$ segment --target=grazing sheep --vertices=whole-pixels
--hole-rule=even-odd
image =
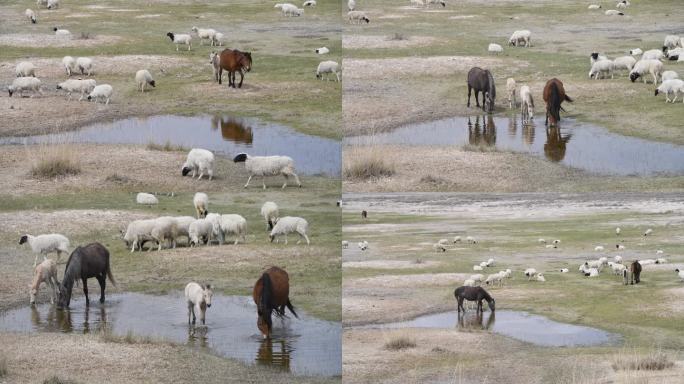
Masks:
[[[208,213],[208,209],[209,199],[207,193],[197,192],[193,198],[193,204],[196,210],[197,215],[197,219],[205,218]]]
[[[304,2],[302,6],[307,7],[315,7],[317,4],[316,0],[308,0]]]
[[[494,274],[490,274],[485,281],[486,286],[487,285],[493,285],[497,284],[501,286],[503,282],[503,277],[500,273],[496,273]]]
[[[214,47],[215,46],[223,46],[223,43],[225,35],[224,34],[220,32],[216,32],[213,39],[212,39]]]
[[[361,241],[363,242],[359,242],[357,245],[361,251],[366,251],[364,250],[368,249],[368,242],[366,241]]]
[[[282,14],[285,16],[301,16],[304,12],[304,10],[299,8],[296,6],[292,4],[288,3],[283,3],[281,4],[276,4],[276,7],[281,9]]]
[[[543,274],[542,273],[538,273],[536,276],[536,281],[541,282],[545,282],[546,280]]]
[[[351,11],[347,14],[350,24],[355,24],[353,23],[360,24],[364,20],[367,24],[370,23],[370,19],[368,17],[365,13],[366,12],[358,11]]]
[[[35,77],[35,71],[36,67],[30,62],[29,62],[24,61],[17,64],[15,69],[16,77]]]
[[[326,81],[329,81],[329,74],[334,74],[338,83],[340,80],[340,75],[341,71],[340,67],[338,63],[334,61],[324,61],[319,63],[316,72],[316,78],[323,80],[323,75],[325,73]]]
[[[590,55],[590,65],[594,66],[592,65],[598,61],[603,60],[609,60],[607,57],[607,56],[600,54],[597,52],[592,52]]]
[[[633,83],[641,76],[645,84],[646,82],[645,74],[650,73],[653,77],[653,81],[656,86],[658,83],[658,77],[662,75],[663,69],[663,63],[658,60],[650,59],[642,59],[635,64],[633,68],[630,72],[630,79]]]
[[[136,203],[138,204],[151,206],[152,205],[157,205],[158,203],[158,199],[154,195],[147,193],[146,193],[141,192],[136,195]]]
[[[56,252],[57,254],[57,259],[56,260],[58,263],[62,253],[68,254],[68,250],[70,246],[69,239],[63,235],[59,234],[48,234],[33,236],[29,234],[25,234],[20,239],[19,244],[28,243],[32,250],[36,255],[34,259],[34,268],[36,267],[38,254],[42,254],[45,260],[49,253]]]
[[[601,5],[595,4],[590,4],[588,7],[588,9],[592,10],[595,9],[601,9],[602,7]]]
[[[478,265],[480,265],[480,267],[485,268],[487,267],[487,262],[482,262]]]
[[[528,121],[533,118],[534,112],[534,103],[530,89],[528,85],[524,85],[520,88],[521,110],[521,114],[524,121]],[[540,243],[546,243],[545,239],[541,239]]]
[[[638,48],[637,48],[629,51],[629,54],[633,56],[637,56],[642,54],[643,53],[642,49]]]
[[[220,244],[224,243],[227,234],[234,234],[236,237],[233,245],[237,245],[240,238],[244,242],[246,241],[247,227],[247,222],[245,218],[237,214],[222,214],[218,221],[213,223],[213,230],[214,236],[217,236]]]
[[[553,244],[548,244],[544,247],[547,249],[556,249],[557,247],[557,245]]]
[[[477,283],[481,283],[484,279],[484,275],[482,274],[474,274],[469,278]]]
[[[111,97],[113,93],[113,89],[111,85],[107,84],[102,84],[94,87],[86,99],[90,100],[95,99],[96,104],[100,99],[107,105],[109,104]]]
[[[445,252],[447,251],[446,247],[442,244],[438,243],[434,243],[436,244],[433,244],[433,249],[437,252]]]
[[[663,258],[658,258],[655,260],[655,264],[665,264],[667,263],[667,259]]]
[[[508,78],[507,81],[506,86],[508,93],[509,108],[514,108],[516,105],[516,84],[515,79],[511,78]]]
[[[460,236],[455,236],[453,240],[453,243],[460,243],[462,241]]]
[[[528,30],[515,30],[512,34],[508,41],[509,45],[516,46],[520,46],[520,43],[524,43],[524,47],[531,47],[531,32]]]
[[[654,231],[650,228],[648,229],[644,232],[643,236],[648,236],[652,234],[653,232]]]
[[[625,0],[621,0],[616,4],[616,8],[621,9],[626,9],[626,7],[630,5],[629,1]]]
[[[488,46],[488,52],[493,53],[502,53],[503,51],[503,49],[501,45],[493,43],[490,43]]]
[[[426,7],[428,7],[432,4],[442,5],[440,6],[445,7],[446,7],[446,1],[444,0],[426,0],[425,3],[426,3]]]
[[[179,216],[174,218],[176,222],[176,233],[175,237],[176,241],[174,241],[174,247],[175,249],[177,239],[180,237],[188,237],[188,245],[190,245],[190,241],[189,228],[192,223],[197,219],[191,216]]]
[[[300,237],[306,240],[307,245],[311,245],[307,235],[308,227],[308,222],[304,219],[300,217],[293,217],[287,216],[277,219],[274,226],[270,233],[269,237],[271,242],[275,240],[278,242],[277,236],[284,235],[285,237],[285,246],[288,242],[287,235],[290,233],[298,233]],[[364,241],[364,247],[367,248],[367,243]],[[301,239],[296,242],[299,244]]]
[[[192,38],[191,35],[187,34],[175,34],[171,32],[169,32],[166,34],[176,46],[176,51],[179,51],[179,46],[182,45],[187,45],[188,47],[188,51],[192,50],[191,49],[191,42]]]
[[[354,0],[348,0],[347,4],[348,8],[348,11],[354,11],[356,7],[356,1]]]
[[[213,77],[216,82],[220,82],[220,55],[218,52],[212,51],[209,56],[210,60],[209,62],[212,66],[213,73]]]
[[[326,47],[323,47],[315,49],[315,53],[320,54],[326,54],[330,52],[330,50]]]
[[[679,47],[681,48],[669,49],[665,54],[665,56],[669,59],[667,60],[673,61],[678,60],[680,56],[684,55],[684,48]]]
[[[342,247],[343,249],[347,249],[349,245],[349,242],[345,240],[342,240]]]
[[[142,251],[144,242],[152,240],[151,233],[155,223],[155,219],[149,219],[145,220],[136,220],[130,223],[125,231],[122,231],[123,239],[127,247],[131,245],[131,253],[138,249]]]
[[[623,16],[624,14],[623,12],[616,10],[606,10],[605,13],[605,15],[610,16],[617,16],[615,15]]]
[[[561,268],[560,271],[560,273],[568,273],[569,271],[569,269],[567,268]]]
[[[266,189],[265,180],[266,176],[274,176],[281,175],[286,179],[281,188],[284,189],[287,185],[287,181],[292,175],[300,188],[302,185],[296,173],[293,159],[287,156],[250,156],[245,153],[240,153],[234,159],[234,163],[245,162],[245,168],[249,174],[249,178],[243,188],[247,188],[253,176],[262,176],[262,181],[263,189]]]
[[[26,17],[31,23],[36,24],[37,20],[37,16],[35,12],[34,11],[30,9],[26,9],[25,11],[25,15]]]
[[[605,78],[604,75],[610,75],[611,79],[613,78],[613,72],[614,66],[613,61],[607,60],[596,60],[593,64],[589,73],[589,79],[593,78],[598,80],[600,75],[601,78]]]
[[[474,265],[473,268],[474,271],[483,271],[483,267],[480,265]]]
[[[76,66],[82,75],[88,74],[87,75],[87,76],[91,76],[93,68],[93,61],[91,58],[85,57],[80,57],[76,59]]]
[[[542,238],[539,238],[538,241],[538,243],[542,244],[546,244],[546,240]],[[529,87],[528,88],[529,90]]]
[[[58,27],[54,27],[53,30],[54,31],[56,36],[62,36],[64,37],[71,36],[71,32],[69,30],[57,28]]]
[[[163,243],[170,241],[171,246],[175,248],[175,244],[177,233],[177,223],[174,217],[161,217],[154,220],[154,225],[150,233],[151,238],[158,244],[158,251],[161,251]]]
[[[212,47],[214,44],[214,40],[216,32],[215,30],[210,28],[208,29],[204,29],[193,26],[191,29],[192,32],[195,32],[200,40],[200,45],[203,45],[203,41],[207,38],[210,42]]]
[[[261,208],[261,214],[266,222],[267,226],[267,230],[272,230],[274,224],[277,220],[279,216],[279,209],[276,203],[269,201],[263,204]]]
[[[624,250],[625,248],[625,246],[621,244],[616,244],[616,249],[619,250]]]
[[[662,50],[654,49],[646,51],[642,54],[641,60],[663,60],[664,58],[664,54]]]
[[[66,56],[62,59],[62,63],[65,69],[66,73],[68,77],[71,76],[72,73],[76,65],[76,60],[71,56]]]
[[[616,236],[620,236],[621,232],[621,228],[619,227],[618,226],[615,230]]]
[[[677,273],[680,280],[680,282],[684,282],[684,270],[680,270],[678,267],[675,271]]]
[[[35,304],[37,295],[41,284],[43,282],[49,287],[51,304],[53,305],[57,294],[57,290],[60,284],[57,278],[57,272],[56,261],[49,259],[45,259],[42,263],[36,266],[34,270],[34,277],[30,289],[30,303],[31,305]]]
[[[536,275],[537,272],[535,268],[527,268],[523,272],[526,277],[528,277],[528,281],[531,280],[532,277]]]
[[[631,56],[624,56],[616,58],[613,62],[613,70],[615,71],[623,69],[626,69],[628,73],[631,71],[634,66],[636,62],[635,58]]]
[[[47,0],[47,9],[53,9],[58,8],[60,4],[60,0]]]
[[[595,251],[599,252],[603,252],[604,251],[604,247],[602,246],[596,246],[594,250]]]
[[[561,240],[557,239],[552,242],[555,244],[560,244],[561,242]]]
[[[495,260],[493,258],[489,258],[485,263],[486,267],[491,267],[495,265]]]
[[[213,236],[213,230],[214,226],[212,220],[206,219],[199,219],[192,222],[189,227],[189,238],[190,246],[198,246],[202,244],[208,244],[212,240]]]
[[[476,244],[477,242],[477,240],[472,236],[467,236],[466,238],[466,242],[470,244]]]
[[[194,282],[189,282],[185,288],[185,296],[188,308],[188,324],[196,324],[196,310],[199,312],[201,324],[205,326],[206,310],[207,308],[211,307],[211,303],[213,292],[211,285],[202,286]]]
[[[663,48],[668,49],[675,49],[673,48],[681,47],[680,43],[681,44],[679,36],[673,35],[667,35],[664,40],[663,47]]]
[[[614,258],[615,263],[620,264],[622,263],[623,259],[620,255],[616,255]]]
[[[647,265],[656,264],[656,260],[652,259],[646,259],[638,261],[639,264],[643,266]]]
[[[14,79],[12,83],[8,88],[9,97],[12,97],[13,93],[19,92],[20,97],[23,97],[23,91],[30,91],[38,93],[41,95],[43,95],[41,88],[41,82],[38,78],[32,77],[19,77]]]
[[[655,92],[655,96],[657,96],[661,93],[664,93],[666,96],[666,103],[670,102],[674,103],[676,100],[679,93],[684,93],[684,81],[677,79],[672,79],[668,80],[664,80],[661,85],[656,88]],[[671,101],[669,97],[670,93],[674,93],[674,97]],[[683,101],[684,103],[684,96]]]
[[[157,87],[155,81],[149,71],[145,69],[143,69],[136,72],[135,78],[137,86],[141,92],[145,92],[145,86],[148,84],[153,87]]]
[[[444,239],[441,239],[437,242],[440,244],[444,245],[448,244],[448,239],[442,238]]]
[[[463,284],[463,286],[476,286],[476,282],[472,279],[466,279]]]
[[[88,94],[93,91],[97,84],[94,79],[88,79],[84,80],[80,79],[70,79],[58,84],[56,89],[60,90],[64,90],[67,92],[68,100],[71,100],[71,94],[77,92],[80,94],[79,101],[81,101]]]
[[[626,266],[622,264],[618,263],[614,263],[610,266],[614,275],[622,275],[624,270],[626,269]]]
[[[212,180],[213,176],[214,154],[208,150],[196,148],[193,148],[188,154],[186,160],[181,169],[182,176],[186,176],[191,170],[193,179],[197,173],[199,181],[206,172],[209,176],[209,180]]]

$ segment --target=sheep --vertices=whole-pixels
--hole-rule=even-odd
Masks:
[[[316,78],[322,80],[325,73],[326,81],[329,81],[329,74],[334,74],[338,83],[340,80],[340,75],[341,71],[338,63],[334,61],[323,61],[319,63],[316,72]]]
[[[60,4],[60,0],[47,0],[47,9],[53,9],[58,8]]]
[[[204,29],[193,26],[191,29],[191,31],[196,33],[200,40],[200,45],[204,45],[203,44],[204,39],[208,39],[210,42],[212,47],[214,44],[214,40],[216,32],[215,30],[210,28],[208,29]]]
[[[477,242],[477,240],[472,236],[467,236],[466,238],[466,242],[470,244],[476,244]]]
[[[618,264],[621,264],[623,260],[623,259],[620,255],[616,255],[614,258],[614,262]]]
[[[461,236],[455,236],[453,240],[454,245],[455,243],[459,243],[463,240],[461,240]]]
[[[613,274],[618,275],[622,275],[622,274],[626,267],[625,265],[618,263],[613,263],[611,266],[611,268],[613,272]]]
[[[438,243],[444,245],[448,244],[448,239],[444,238],[443,238],[439,240]]]
[[[189,228],[192,223],[197,219],[191,216],[190,216],[179,216],[174,218],[176,221],[176,241],[180,237],[188,237],[188,246],[190,242]],[[174,249],[176,245],[176,243],[174,240]]]
[[[600,260],[589,260],[584,263],[585,269],[590,268],[595,268],[600,271],[603,265],[603,262]]]
[[[663,47],[665,49],[673,49],[677,47],[681,47],[680,43],[681,44],[679,36],[673,35],[667,35],[664,40]]]
[[[30,62],[29,62],[24,61],[17,64],[15,69],[16,77],[35,77],[35,71],[36,67]]]
[[[568,273],[569,271],[569,269],[567,268],[561,268],[559,272],[562,273]]]
[[[47,4],[47,0],[36,0],[36,5],[40,7],[41,6],[45,6],[46,8]]]
[[[86,99],[90,100],[95,99],[96,104],[101,98],[105,104],[108,105],[110,101],[111,97],[113,93],[113,89],[111,85],[107,84],[102,84],[94,87]]]
[[[506,86],[508,93],[509,108],[514,108],[516,105],[516,84],[515,79],[511,78],[508,78],[507,81]]]
[[[317,4],[316,0],[307,0],[301,5],[304,7],[315,7]]]
[[[684,270],[680,270],[678,267],[675,271],[677,273],[680,280],[680,282],[684,282]]]
[[[615,15],[623,16],[624,14],[623,12],[616,10],[606,10],[605,13],[606,16],[617,16]]]
[[[474,274],[472,275],[471,275],[470,279],[477,283],[481,283],[483,281],[484,277],[484,275],[482,274]]]
[[[414,6],[421,7],[425,7],[426,5],[426,0],[410,0],[410,4]]]
[[[54,31],[56,36],[60,36],[64,37],[71,36],[71,32],[69,30],[57,28],[58,27],[54,27],[53,30]]]
[[[145,85],[149,84],[149,85],[153,87],[157,87],[155,81],[149,71],[145,69],[143,69],[136,72],[135,78],[137,86],[141,92],[145,92]]]
[[[80,79],[70,79],[58,84],[56,89],[60,90],[64,90],[67,92],[68,100],[71,100],[71,94],[76,92],[80,93],[79,102],[97,86],[95,79],[88,79],[84,80]]]
[[[616,236],[620,236],[621,232],[621,228],[619,227],[618,226],[615,230]]]
[[[665,264],[667,263],[667,259],[663,258],[658,258],[655,260],[655,264]]]
[[[557,247],[557,245],[553,244],[548,244],[544,247],[547,249],[556,249]]]
[[[191,42],[192,38],[191,35],[187,34],[175,34],[171,32],[169,32],[166,34],[176,46],[176,50],[178,53],[179,49],[179,45],[187,45],[188,49],[186,50],[190,51],[191,49]]]
[[[306,240],[307,245],[311,245],[307,234],[308,226],[308,222],[304,219],[300,217],[295,217],[287,216],[285,217],[279,218],[275,222],[275,224],[269,235],[270,240],[272,243],[275,239],[278,242],[277,236],[285,235],[285,246],[288,243],[287,234],[297,232],[300,236]],[[364,247],[367,248],[367,243],[364,241]],[[296,242],[299,244],[301,239]]]
[[[210,284],[202,286],[194,282],[189,282],[185,288],[185,296],[188,308],[188,324],[195,324],[196,320],[196,310],[199,311],[200,320],[203,326],[205,325],[206,311],[207,308],[211,307],[211,302],[213,294],[213,290]]]
[[[55,261],[50,259],[46,259],[40,264],[35,267],[34,272],[34,277],[30,289],[30,304],[34,305],[36,301],[36,296],[40,287],[41,283],[45,282],[46,285],[49,286],[51,304],[53,304],[56,296],[59,285],[60,284],[57,278],[57,269]]]
[[[485,281],[486,286],[487,285],[492,285],[497,284],[501,285],[503,281],[503,276],[498,273],[494,273],[496,274],[490,274]]]
[[[531,47],[531,32],[528,30],[515,30],[509,39],[508,44],[512,46],[519,46],[520,43],[523,42],[525,47]]]
[[[534,103],[532,95],[529,86],[524,85],[520,88],[521,110],[521,114],[524,121],[528,121],[533,118],[534,112]],[[546,243],[545,239],[540,239],[541,243]]]
[[[192,222],[189,227],[189,240],[190,246],[198,246],[203,243],[208,244],[213,237],[213,230],[214,226],[212,221],[206,218],[202,219],[199,219]]]
[[[209,62],[212,66],[213,73],[213,77],[214,81],[219,82],[220,82],[220,56],[218,52],[212,51],[209,55],[210,60]]]
[[[638,61],[630,72],[630,79],[633,83],[641,76],[645,84],[646,82],[645,74],[650,73],[653,77],[654,84],[657,85],[658,81],[658,77],[662,74],[663,70],[663,64],[659,60],[649,59],[643,59]]]
[[[483,267],[479,265],[474,265],[473,268],[474,271],[483,271]]]
[[[546,244],[546,240],[542,238],[539,238],[538,241],[538,243],[542,244]],[[524,85],[523,87],[525,87]],[[528,88],[529,90],[529,87]],[[522,91],[522,88],[521,89]]]
[[[561,242],[561,240],[559,239],[557,239],[552,242],[555,244],[560,244]]]
[[[488,46],[488,52],[493,53],[502,53],[503,51],[503,49],[501,45],[493,43],[490,43]]]
[[[656,264],[656,260],[652,259],[646,259],[638,261],[642,266],[654,264]]]
[[[655,96],[658,96],[658,94],[663,93],[666,95],[666,103],[670,102],[674,103],[677,99],[678,93],[684,93],[684,81],[677,79],[672,79],[670,80],[666,80],[661,83],[661,85],[656,88],[655,92]],[[671,101],[669,97],[670,93],[674,93],[674,97]],[[683,101],[684,103],[684,96]]]
[[[82,75],[84,75],[87,73],[88,76],[91,76],[93,68],[93,61],[91,58],[85,57],[80,57],[76,59],[76,66]]]
[[[596,268],[589,268],[589,269],[585,271],[584,275],[588,277],[598,277],[599,275],[599,270]]]
[[[543,274],[542,273],[538,273],[536,276],[536,281],[541,282],[545,282],[546,280]]]
[[[361,251],[364,251],[369,248],[368,247],[369,245],[367,241],[361,241],[363,242],[359,242],[357,245]]]
[[[193,204],[195,208],[197,215],[197,219],[205,218],[208,213],[208,208],[209,200],[207,194],[200,192],[196,192],[193,198]]]
[[[607,265],[607,259],[608,261],[607,257],[601,257],[597,260],[601,263],[601,266],[603,266]]]
[[[209,180],[212,180],[213,176],[214,154],[206,149],[194,148],[188,153],[185,163],[182,166],[181,172],[182,176],[186,176],[191,170],[193,179],[197,173],[199,181],[206,172],[208,174]]]
[[[342,240],[341,244],[343,249],[347,249],[349,245],[349,242],[345,240]]]
[[[354,11],[356,7],[356,1],[354,0],[348,0],[347,5],[348,11]]]
[[[279,210],[277,204],[273,202],[269,201],[263,204],[261,208],[261,214],[265,221],[267,225],[267,230],[272,230],[275,222],[279,216]]]
[[[330,52],[330,50],[326,47],[323,47],[315,49],[315,53],[320,54],[326,54]]]
[[[141,192],[136,195],[136,203],[139,204],[143,205],[147,205],[149,206],[158,204],[158,199],[154,195],[147,193],[146,193]]]
[[[443,6],[441,7],[446,7],[446,1],[444,0],[426,0],[426,7],[428,7],[432,4],[437,4]]]
[[[262,181],[263,189],[266,189],[265,180],[266,176],[271,176],[282,175],[286,180],[280,189],[284,189],[287,185],[287,182],[290,176],[294,177],[297,184],[301,189],[302,185],[296,173],[293,159],[287,156],[250,156],[245,153],[240,153],[234,159],[234,163],[245,162],[245,168],[249,174],[249,176],[244,188],[248,187],[249,183],[254,176],[262,176]]]
[[[62,63],[65,69],[68,78],[72,73],[76,65],[76,60],[71,56],[66,56],[62,59]]]
[[[495,265],[495,260],[492,258],[490,258],[485,262],[486,266],[487,267],[491,267]]]
[[[664,254],[664,251],[662,250],[657,250],[656,253],[657,254],[659,255]]]
[[[434,243],[436,244],[433,244],[433,249],[437,252],[445,252],[447,251],[446,247],[442,244],[438,243]]]
[[[642,54],[641,60],[663,60],[664,58],[664,54],[662,50],[654,49],[646,51]]]
[[[233,245],[237,245],[240,239],[244,242],[246,241],[247,227],[247,223],[245,218],[237,214],[222,214],[217,222],[213,222],[213,230],[214,236],[218,237],[219,244],[223,244],[225,241],[225,236],[228,234],[234,234],[236,237]]]
[[[370,23],[370,19],[368,17],[365,13],[366,12],[358,11],[351,11],[347,14],[350,24],[355,24],[353,23],[360,24],[364,20],[367,24]]]
[[[678,47],[680,48],[670,49],[666,51],[665,56],[667,59],[671,61],[678,60],[680,56],[684,55],[684,48]]]
[[[619,1],[616,5],[616,8],[621,9],[626,9],[626,7],[630,5],[629,1],[625,0],[621,0],[623,1]]]
[[[147,241],[152,240],[151,233],[155,223],[155,219],[149,219],[145,220],[135,220],[128,225],[125,231],[122,231],[122,237],[127,246],[131,246],[131,253],[135,251],[136,248],[142,251],[143,244]]]
[[[598,80],[600,75],[604,79],[603,75],[606,74],[611,76],[611,80],[613,77],[613,73],[614,65],[613,61],[607,60],[598,60],[593,64],[589,73],[589,79],[593,78]]]
[[[289,3],[283,3],[277,8],[280,8],[283,15],[286,16],[299,16],[303,15],[304,11],[305,10],[301,9],[294,5]]]
[[[480,267],[485,268],[488,266],[487,263],[488,262],[483,262],[485,261],[479,263]]]
[[[224,34],[220,32],[216,32],[213,39],[213,42],[215,46],[223,46],[224,36],[225,36]]]
[[[512,273],[511,269],[506,269],[504,272],[505,279],[506,278],[510,278]]]
[[[592,10],[597,9],[601,9],[602,7],[601,5],[595,4],[590,4],[588,7],[588,9]]]
[[[601,252],[605,251],[604,250],[604,247],[602,246],[596,246],[594,249],[594,251]]]
[[[638,48],[637,48],[629,51],[629,54],[633,56],[637,56],[642,54],[643,53],[642,49]]]
[[[29,91],[40,93],[38,94],[43,95],[41,88],[41,82],[38,78],[32,77],[19,77],[14,79],[12,83],[8,88],[9,97],[12,97],[13,93],[19,92],[20,97],[23,97],[23,91]]]
[[[598,61],[603,60],[609,60],[607,57],[607,56],[600,54],[597,52],[592,52],[590,55],[590,65],[594,66],[593,65]]]
[[[38,254],[42,254],[45,260],[49,253],[56,252],[57,254],[57,261],[58,263],[62,253],[68,254],[68,250],[70,246],[69,240],[66,236],[59,234],[46,234],[35,236],[29,234],[25,234],[20,239],[19,244],[28,243],[35,255],[33,268],[36,268]]]
[[[25,12],[25,16],[31,23],[36,24],[37,22],[37,16],[35,12],[31,9],[26,9]]]
[[[653,232],[654,231],[650,228],[649,228],[644,232],[643,236],[648,236],[652,234]]]
[[[631,71],[634,66],[636,62],[635,58],[631,56],[623,56],[617,58],[613,60],[613,70],[616,71],[620,69],[626,69],[628,73]]]
[[[476,286],[476,284],[474,280],[470,279],[466,279],[463,284],[463,286]]]
[[[161,251],[163,242],[170,241],[172,246],[175,248],[175,244],[177,232],[177,223],[174,217],[161,217],[154,220],[154,224],[150,233],[151,238],[158,244],[158,251]]]
[[[534,268],[528,268],[523,271],[525,272],[523,272],[526,277],[529,277],[537,273],[536,269]]]

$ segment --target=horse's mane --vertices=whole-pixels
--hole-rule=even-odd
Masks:
[[[486,76],[487,74],[488,84],[488,91],[490,99],[493,100],[496,98],[496,90],[494,80],[491,71],[487,70],[485,70]]]
[[[262,317],[266,323],[269,329],[272,327],[272,322],[271,315],[273,307],[272,302],[273,289],[272,284],[270,277],[268,273],[264,272],[261,279],[262,283],[262,287],[258,309]]]
[[[77,247],[71,254],[68,259],[66,264],[64,277],[61,283],[66,286],[68,282],[70,286],[72,284],[76,278],[78,273],[77,269],[80,269],[81,259],[81,247]]]
[[[480,287],[484,298],[487,302],[489,302],[493,299],[489,293],[483,288]]]

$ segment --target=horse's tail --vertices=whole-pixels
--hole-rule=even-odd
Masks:
[[[286,304],[287,307],[293,315],[297,318],[299,318],[298,317],[297,313],[296,313],[294,308],[289,299],[288,300]]]
[[[558,84],[552,83],[551,85],[549,101],[549,113],[553,116],[556,121],[560,120],[561,99]]]
[[[575,101],[571,98],[570,98],[567,94],[563,96],[565,96],[565,101],[571,102]]]
[[[106,272],[107,276],[112,284],[116,287],[118,288],[117,284],[114,278],[110,267],[108,263]]]
[[[271,315],[273,307],[272,304],[273,289],[272,284],[270,277],[267,273],[263,273],[261,278],[262,284],[262,288],[260,297],[259,308],[258,308],[264,321],[265,321],[269,329],[272,327],[272,322]]]

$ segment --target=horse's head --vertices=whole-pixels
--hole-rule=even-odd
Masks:
[[[72,286],[67,284],[66,280],[61,282],[63,283],[58,286],[57,301],[57,309],[61,309],[68,308],[70,304],[70,300],[72,288]]]
[[[495,310],[495,301],[496,300],[492,299],[488,302],[488,305],[491,311],[494,312]]]
[[[251,52],[245,52],[243,53],[244,61],[243,66],[244,66],[247,72],[249,72],[251,71],[252,63],[252,59]]]
[[[37,291],[37,287],[31,286],[30,287],[30,305],[34,305],[36,300]]]
[[[495,101],[491,94],[489,93],[491,92],[485,92],[485,110],[488,112],[493,112],[494,110]]]
[[[210,64],[214,64],[217,57],[218,57],[218,53],[214,51],[212,51],[209,55],[210,60],[209,62]]]
[[[211,302],[213,294],[213,290],[211,285],[207,284],[204,289],[203,293],[203,297],[205,304],[206,302],[207,307],[211,307]]]

